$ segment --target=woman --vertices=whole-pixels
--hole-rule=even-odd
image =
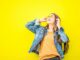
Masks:
[[[31,47],[29,51],[30,52],[34,52],[38,54],[39,54],[39,59],[42,60],[61,60],[64,56],[64,55],[61,45],[62,41],[64,43],[68,42],[68,38],[66,34],[65,35],[64,30],[60,25],[60,19],[55,13],[51,13],[47,18],[45,18],[38,20],[36,19],[30,22],[29,21],[27,25],[26,23],[26,27],[31,31],[34,33],[35,33],[35,37]],[[41,21],[42,22],[47,22],[47,26],[45,27],[40,26]]]

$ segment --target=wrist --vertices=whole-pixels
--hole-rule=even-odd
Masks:
[[[58,26],[58,29],[62,28],[60,27],[62,26]]]

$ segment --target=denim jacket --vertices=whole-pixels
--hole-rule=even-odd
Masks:
[[[35,34],[35,38],[34,39],[31,47],[29,51],[29,53],[33,51],[33,50],[40,51],[38,50],[40,46],[40,43],[42,39],[45,35],[47,33],[47,29],[41,26],[38,21],[39,20],[35,19],[34,20],[29,22],[25,25],[26,27],[27,28],[32,32]],[[64,32],[64,30],[61,26],[60,30],[59,28],[58,31],[55,32],[55,35],[60,35],[60,37],[63,43],[67,42],[68,41],[68,37],[67,36]],[[57,50],[61,57],[62,59],[64,56],[64,54],[60,44],[57,42],[56,38],[54,38],[54,40]],[[53,37],[54,37],[54,36],[53,35]]]

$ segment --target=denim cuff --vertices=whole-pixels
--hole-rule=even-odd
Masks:
[[[35,25],[40,25],[39,19],[35,19]]]

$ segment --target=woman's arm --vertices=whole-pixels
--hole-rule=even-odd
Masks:
[[[36,28],[37,30],[40,26],[40,23],[38,19],[34,19],[34,20],[29,22],[25,25],[27,29],[28,28],[31,32],[36,33]]]
[[[34,33],[36,33],[36,31],[39,27],[43,27],[39,25],[41,24],[39,23],[47,21],[46,20],[46,18],[41,18],[43,19],[34,19],[34,20],[29,22],[25,25],[28,29]]]
[[[68,37],[65,33],[63,28],[61,26],[58,30],[58,34],[60,35],[60,39],[63,40],[61,41],[65,43],[68,42]]]
[[[58,17],[57,21],[58,33],[60,36],[60,40],[61,38],[62,42],[66,43],[64,42],[68,42],[68,37],[65,33],[64,30],[60,25],[60,19]]]

